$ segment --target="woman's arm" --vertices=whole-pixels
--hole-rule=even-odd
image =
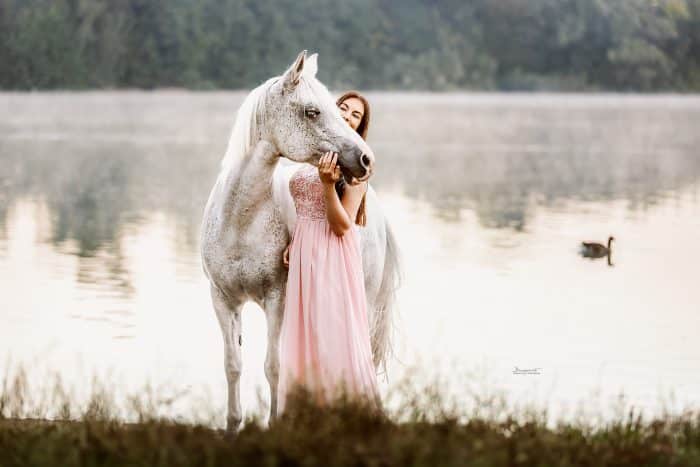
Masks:
[[[331,228],[336,235],[343,236],[347,230],[351,228],[356,217],[362,197],[367,189],[367,181],[357,185],[346,184],[342,202],[338,197],[335,187],[335,183],[341,176],[340,169],[336,164],[337,154],[328,153],[321,158],[319,169],[320,176],[324,184],[324,195],[326,206],[326,215]]]
[[[324,190],[327,210],[327,217],[332,229],[336,235],[340,236],[344,235],[347,230],[351,228],[355,219],[364,194],[367,188],[367,182],[364,182],[357,186],[346,185],[342,200],[341,202],[338,198],[334,185],[326,185]]]

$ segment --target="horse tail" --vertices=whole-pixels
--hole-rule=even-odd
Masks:
[[[387,220],[385,218],[386,246],[384,264],[381,282],[375,303],[375,313],[373,329],[373,355],[375,366],[383,369],[383,372],[388,379],[387,363],[394,354],[393,342],[394,324],[394,316],[397,312],[396,305],[396,292],[403,280],[403,276],[399,249],[394,235]]]

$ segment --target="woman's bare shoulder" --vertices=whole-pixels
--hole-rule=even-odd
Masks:
[[[364,194],[368,189],[368,181],[365,181],[355,185],[346,184],[346,189],[350,189],[353,193],[358,195],[360,196]]]
[[[345,183],[344,192],[341,200],[344,204],[346,202],[350,202],[349,200],[355,200],[351,201],[359,204],[359,202],[366,192],[368,184],[367,182],[362,182],[356,185],[346,184]]]

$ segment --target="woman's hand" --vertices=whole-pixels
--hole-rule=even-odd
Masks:
[[[286,268],[289,268],[289,249],[291,244],[292,243],[288,244],[283,253],[283,263]]]
[[[322,156],[319,162],[319,177],[324,184],[333,185],[341,178],[341,172],[340,167],[337,163],[337,153],[329,151]]]

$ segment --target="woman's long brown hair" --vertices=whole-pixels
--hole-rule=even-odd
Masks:
[[[364,110],[364,114],[356,131],[362,138],[366,140],[370,121],[370,107],[367,99],[358,92],[354,90],[350,90],[341,95],[336,101],[336,105],[339,106],[348,98],[356,98],[363,102]],[[355,223],[362,226],[366,226],[366,219],[365,204],[366,192],[364,193],[356,216]],[[343,176],[335,185],[336,191],[340,199],[342,199],[346,183]]]

